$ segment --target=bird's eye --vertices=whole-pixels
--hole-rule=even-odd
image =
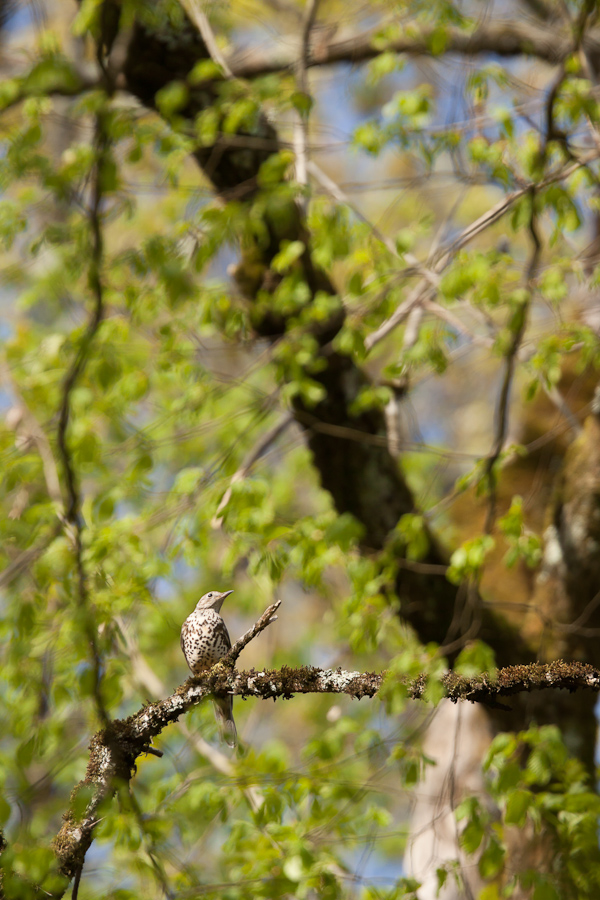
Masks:
[[[210,599],[213,595],[211,591],[208,595],[208,596]]]

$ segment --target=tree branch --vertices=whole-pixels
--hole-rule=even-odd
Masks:
[[[211,522],[211,528],[216,529],[220,528],[223,522],[223,513],[228,504],[231,497],[234,485],[245,478],[252,467],[268,448],[289,426],[293,420],[291,413],[285,413],[267,432],[260,436],[256,444],[251,448],[238,469],[233,475],[228,486],[219,502],[216,512]]]
[[[201,8],[198,0],[179,0],[182,6],[191,22],[195,25],[213,61],[219,65],[227,78],[232,78],[232,73],[227,62],[217,43],[207,16]]]
[[[365,338],[365,347],[369,351],[393,330],[416,308],[424,301],[428,301],[436,292],[431,283],[431,275],[437,278],[452,261],[457,253],[473,239],[498,221],[520,200],[527,194],[568,178],[581,167],[587,168],[588,164],[598,158],[598,150],[594,151],[552,172],[538,184],[531,182],[511,192],[466,227],[450,245],[440,250],[431,268],[427,270],[427,277],[421,277],[405,301],[371,334]]]
[[[274,614],[279,607],[281,600],[267,608],[251,629],[235,641],[230,650],[205,676],[191,678],[167,699],[144,707],[136,714],[125,720],[114,720],[94,736],[90,745],[90,755],[86,775],[73,792],[71,809],[63,816],[65,821],[54,842],[54,848],[59,864],[60,874],[70,880],[82,869],[87,851],[92,842],[101,804],[111,799],[120,783],[129,781],[135,772],[137,757],[143,753],[153,753],[151,742],[165,727],[210,694],[230,692],[229,679],[236,659],[247,644],[278,618]],[[75,812],[84,805],[83,814]]]
[[[546,4],[545,0],[522,0],[524,5],[539,18],[544,21],[555,20],[558,18],[558,9]]]
[[[81,798],[90,797],[82,815],[78,817],[72,809],[65,816],[65,822],[55,841],[55,850],[62,874],[71,879],[76,874],[92,841],[101,805],[114,795],[116,782],[134,777],[136,758],[150,750],[152,740],[169,725],[208,696],[221,693],[266,699],[291,699],[293,695],[321,693],[346,694],[357,699],[376,696],[387,674],[304,667],[269,670],[232,671],[228,666],[247,644],[274,620],[273,613],[279,607],[277,603],[268,608],[253,627],[234,643],[229,654],[207,673],[190,678],[168,698],[148,705],[127,719],[114,721],[92,739],[86,776],[73,793],[73,808],[81,807]],[[587,689],[600,693],[600,670],[586,664],[559,660],[549,664],[534,663],[500,669],[495,677],[485,674],[470,679],[449,671],[441,679],[446,697],[453,701],[467,700],[506,710],[499,698],[546,689]],[[427,686],[427,677],[422,675],[404,683],[411,699],[423,699]]]
[[[311,32],[316,20],[319,0],[309,0],[306,6],[302,29],[300,53],[296,65],[296,79],[297,91],[305,96],[307,106],[303,109],[297,108],[294,123],[294,143],[296,180],[299,185],[308,186],[308,155],[307,151],[308,135],[308,123],[310,114],[309,87],[307,72],[307,62],[310,52],[310,44]],[[298,199],[305,215],[307,211],[308,201],[308,193]]]
[[[0,589],[5,588],[26,571],[46,550],[62,531],[64,526],[57,521],[53,528],[46,533],[43,538],[31,547],[23,551],[0,572]]]
[[[455,27],[446,27],[444,54],[455,53],[471,56],[487,53],[508,57],[524,55],[533,56],[552,64],[557,64],[567,57],[572,48],[572,35],[567,29],[523,19],[491,22],[480,25],[470,33]],[[311,67],[345,62],[358,63],[374,58],[384,51],[391,51],[401,54],[433,56],[435,43],[432,39],[438,34],[438,25],[421,27],[416,23],[408,23],[397,38],[383,42],[378,38],[379,30],[375,29],[365,34],[351,33],[346,36],[312,48],[306,59],[306,66]],[[277,41],[272,51],[266,53],[261,49],[238,52],[229,59],[229,65],[234,76],[250,78],[293,68],[298,56],[292,40]],[[587,54],[594,58],[600,53],[600,33],[595,30],[584,35],[583,45]]]
[[[497,500],[497,476],[495,466],[500,457],[505,442],[508,429],[509,403],[517,360],[517,355],[523,339],[527,325],[533,289],[533,281],[538,267],[541,250],[541,241],[538,231],[536,219],[536,192],[533,186],[530,191],[531,205],[529,228],[533,246],[526,274],[527,299],[513,311],[511,325],[512,339],[505,355],[504,373],[496,413],[496,420],[494,442],[486,462],[484,476],[488,482],[489,496],[489,504],[484,529],[487,534],[491,533],[496,514]]]
[[[104,294],[101,274],[104,250],[100,207],[103,199],[102,181],[108,144],[102,112],[97,113],[95,134],[96,152],[89,219],[91,234],[91,247],[88,279],[94,303],[87,326],[69,370],[64,380],[57,434],[57,443],[66,483],[66,496],[64,506],[64,519],[67,532],[73,543],[77,574],[77,603],[84,616],[85,635],[90,648],[94,682],[93,694],[100,721],[107,726],[109,717],[104,704],[101,690],[102,662],[98,645],[96,624],[90,616],[87,580],[83,562],[83,552],[81,510],[81,499],[72,457],[67,438],[71,411],[71,399],[72,393],[87,364],[90,348],[100,326],[104,312]]]
[[[217,665],[223,665],[227,667],[233,667],[241,652],[249,642],[266,628],[270,624],[277,620],[275,613],[281,604],[280,599],[267,608],[251,629],[235,641],[228,653],[221,659]]]

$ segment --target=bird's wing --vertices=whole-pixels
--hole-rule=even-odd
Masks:
[[[231,648],[231,641],[229,633],[224,621],[222,619],[222,623],[221,627],[223,638],[228,650]]]

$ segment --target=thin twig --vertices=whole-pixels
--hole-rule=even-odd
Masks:
[[[228,504],[231,497],[234,485],[245,478],[253,466],[265,452],[268,448],[289,426],[295,420],[291,414],[287,413],[280,419],[266,433],[262,435],[246,456],[241,465],[231,478],[230,482],[218,505],[215,515],[211,521],[211,528],[216,529],[221,528],[223,521],[223,511]]]
[[[210,24],[208,19],[197,0],[179,0],[188,17],[198,30],[209,54],[213,61],[219,65],[227,78],[234,78],[233,74],[224,56],[219,48]]]
[[[20,416],[15,429],[20,437],[30,438],[35,445],[41,459],[47,491],[50,498],[56,505],[58,517],[62,523],[64,519],[64,507],[57,467],[49,440],[41,425],[27,404],[17,384],[13,378],[7,362],[4,358],[0,368],[0,374],[6,381],[11,392],[17,401],[16,408]]]
[[[523,3],[539,18],[545,21],[552,20],[556,20],[557,16],[557,9],[547,4],[542,0],[522,0]]]
[[[372,333],[365,338],[365,348],[369,351],[404,321],[411,314],[414,309],[418,308],[424,299],[433,298],[434,294],[434,290],[427,283],[424,278],[420,280],[415,286],[409,295],[379,327]]]
[[[82,875],[83,863],[77,868],[74,879],[73,887],[72,891],[71,900],[77,900],[78,896],[79,887]]]
[[[484,476],[488,481],[489,493],[489,501],[484,530],[486,534],[490,534],[495,520],[497,500],[497,478],[495,467],[503,448],[508,428],[508,410],[510,394],[519,350],[526,330],[534,278],[538,265],[542,246],[537,227],[535,203],[536,192],[533,186],[530,191],[531,199],[531,207],[529,229],[533,245],[526,276],[526,282],[528,297],[515,314],[518,318],[511,342],[505,357],[505,369],[497,409],[495,435],[492,449],[486,461]]]
[[[233,666],[245,646],[278,618],[275,613],[281,604],[280,599],[273,604],[269,606],[253,626],[246,633],[236,640],[226,655],[222,657],[218,663],[227,666]]]
[[[575,437],[582,433],[583,428],[581,423],[572,411],[563,397],[556,385],[550,386],[543,384],[544,391],[550,400],[556,407],[558,411],[568,423]]]
[[[534,189],[540,190],[556,182],[568,178],[580,168],[585,167],[600,155],[598,149],[550,174],[537,185],[532,182],[512,192],[488,210],[464,229],[461,233],[449,246],[438,253],[436,261],[430,270],[435,275],[439,276],[458,252],[477,236],[503,217],[514,204]],[[434,291],[429,279],[422,278],[415,286],[406,300],[371,334],[365,338],[365,347],[370,350],[400,324],[414,308],[420,305],[423,300],[432,298]]]
[[[0,589],[5,588],[24,572],[45,552],[48,547],[58,536],[64,527],[57,521],[55,525],[52,529],[45,537],[32,547],[22,552],[10,563],[5,568],[0,574]]]
[[[421,304],[424,311],[430,313],[448,324],[450,327],[469,338],[474,343],[489,349],[494,346],[494,338],[483,336],[471,331],[452,311],[431,300],[424,298]]]
[[[354,204],[340,186],[312,160],[308,164],[308,169],[330,196],[338,202],[347,206],[359,220],[369,227],[374,237],[395,257],[408,263],[410,267],[402,274],[420,274],[435,287],[439,286],[440,279],[438,275],[422,263],[414,254],[407,252],[401,255],[392,240],[384,234],[378,226],[362,213],[358,206]]]
[[[319,0],[309,0],[303,19],[300,51],[296,68],[296,83],[298,92],[306,97],[306,111],[297,109],[294,125],[295,174],[297,183],[306,188],[308,184],[308,159],[307,154],[309,107],[309,90],[307,72],[307,67],[310,45],[311,32],[316,19]],[[304,196],[299,199],[300,206],[306,214],[308,197]]]

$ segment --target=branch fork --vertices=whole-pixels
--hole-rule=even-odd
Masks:
[[[228,687],[221,684],[223,676],[229,681],[236,660],[246,645],[278,617],[274,614],[282,601],[278,601],[267,608],[251,629],[235,641],[227,655],[201,677],[190,678],[168,698],[145,706],[137,713],[124,720],[115,720],[94,736],[90,744],[90,754],[86,775],[73,792],[73,808],[77,807],[77,797],[82,792],[91,792],[91,797],[82,814],[76,814],[72,808],[64,815],[64,823],[54,842],[54,850],[58,860],[60,874],[71,880],[81,869],[87,851],[93,840],[93,832],[98,820],[98,811],[102,803],[114,795],[119,780],[127,782],[134,776],[137,756],[147,752],[159,756],[162,752],[152,747],[152,739],[160,734],[163,729],[211,693],[228,692]]]

